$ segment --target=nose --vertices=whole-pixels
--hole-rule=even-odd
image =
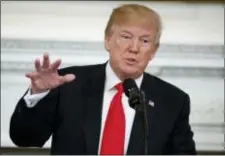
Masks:
[[[139,51],[139,44],[138,40],[136,40],[134,39],[131,43],[130,52],[133,53],[137,54]]]

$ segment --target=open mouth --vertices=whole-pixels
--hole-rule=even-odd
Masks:
[[[125,62],[129,65],[134,65],[137,61],[135,59],[129,58],[124,60],[127,61]]]

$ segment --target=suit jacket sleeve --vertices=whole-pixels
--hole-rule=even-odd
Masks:
[[[188,95],[186,93],[184,100],[182,108],[178,118],[175,124],[175,128],[174,128],[170,143],[170,153],[173,154],[185,154],[192,155],[196,154],[195,143],[193,139],[193,133],[191,129],[191,127],[189,123],[190,107],[190,99]]]
[[[32,108],[27,107],[23,97],[19,100],[11,117],[10,124],[10,137],[13,142],[18,146],[27,147],[42,147],[49,138],[50,137],[55,126],[56,121],[54,120],[58,119],[55,117],[57,112],[56,110],[57,108],[57,104],[59,96],[58,95],[59,89],[57,88],[50,91],[49,94],[38,102],[37,105]]]

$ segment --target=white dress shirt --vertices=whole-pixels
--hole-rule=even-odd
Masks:
[[[116,75],[113,71],[109,63],[107,63],[106,68],[106,76],[104,92],[103,101],[102,116],[100,138],[99,144],[98,153],[100,152],[101,145],[104,128],[107,115],[110,105],[111,101],[115,94],[116,94],[117,90],[115,87],[115,85],[121,82],[121,81]],[[124,109],[125,117],[125,123],[126,121],[125,130],[125,139],[124,150],[124,154],[126,154],[130,137],[132,127],[134,119],[135,111],[135,110],[130,107],[128,102],[128,98],[126,96],[124,92],[122,95],[122,104]],[[32,108],[33,107],[43,98],[50,92],[48,91],[38,94],[30,95],[30,91],[28,91],[28,92],[24,97],[24,99],[28,107]],[[143,73],[139,78],[135,80],[136,83],[139,89],[143,78]]]

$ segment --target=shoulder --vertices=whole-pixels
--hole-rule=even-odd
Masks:
[[[153,83],[147,83],[149,84],[148,88],[154,90],[152,92],[157,100],[160,107],[168,111],[171,116],[172,113],[175,118],[184,110],[187,114],[188,113],[190,112],[190,108],[191,102],[190,97],[187,92],[171,83],[166,81],[161,78],[148,74],[146,74],[147,80],[147,81],[151,81]]]
[[[58,70],[58,71],[60,75],[69,74],[85,74],[83,75],[94,73],[96,69],[97,70],[99,68],[104,67],[104,64],[96,64],[92,65],[87,65],[73,66],[65,67]]]
[[[60,86],[61,91],[64,90],[64,91],[71,90],[71,86],[73,88],[79,89],[78,90],[82,87],[87,84],[87,80],[88,81],[94,77],[95,73],[99,71],[103,72],[105,67],[105,64],[95,64],[93,65],[89,65],[71,66],[62,68],[58,70],[59,75],[63,76],[67,74],[71,74],[75,75],[75,79],[69,83],[64,83],[64,84]]]
[[[152,75],[148,73],[145,73],[146,76],[148,80],[152,81],[152,83],[157,91],[157,93],[158,93],[164,96],[165,97],[171,98],[172,99],[189,98],[189,97],[188,93],[184,91],[184,90],[177,86],[165,80],[163,80],[163,79],[156,76]]]

